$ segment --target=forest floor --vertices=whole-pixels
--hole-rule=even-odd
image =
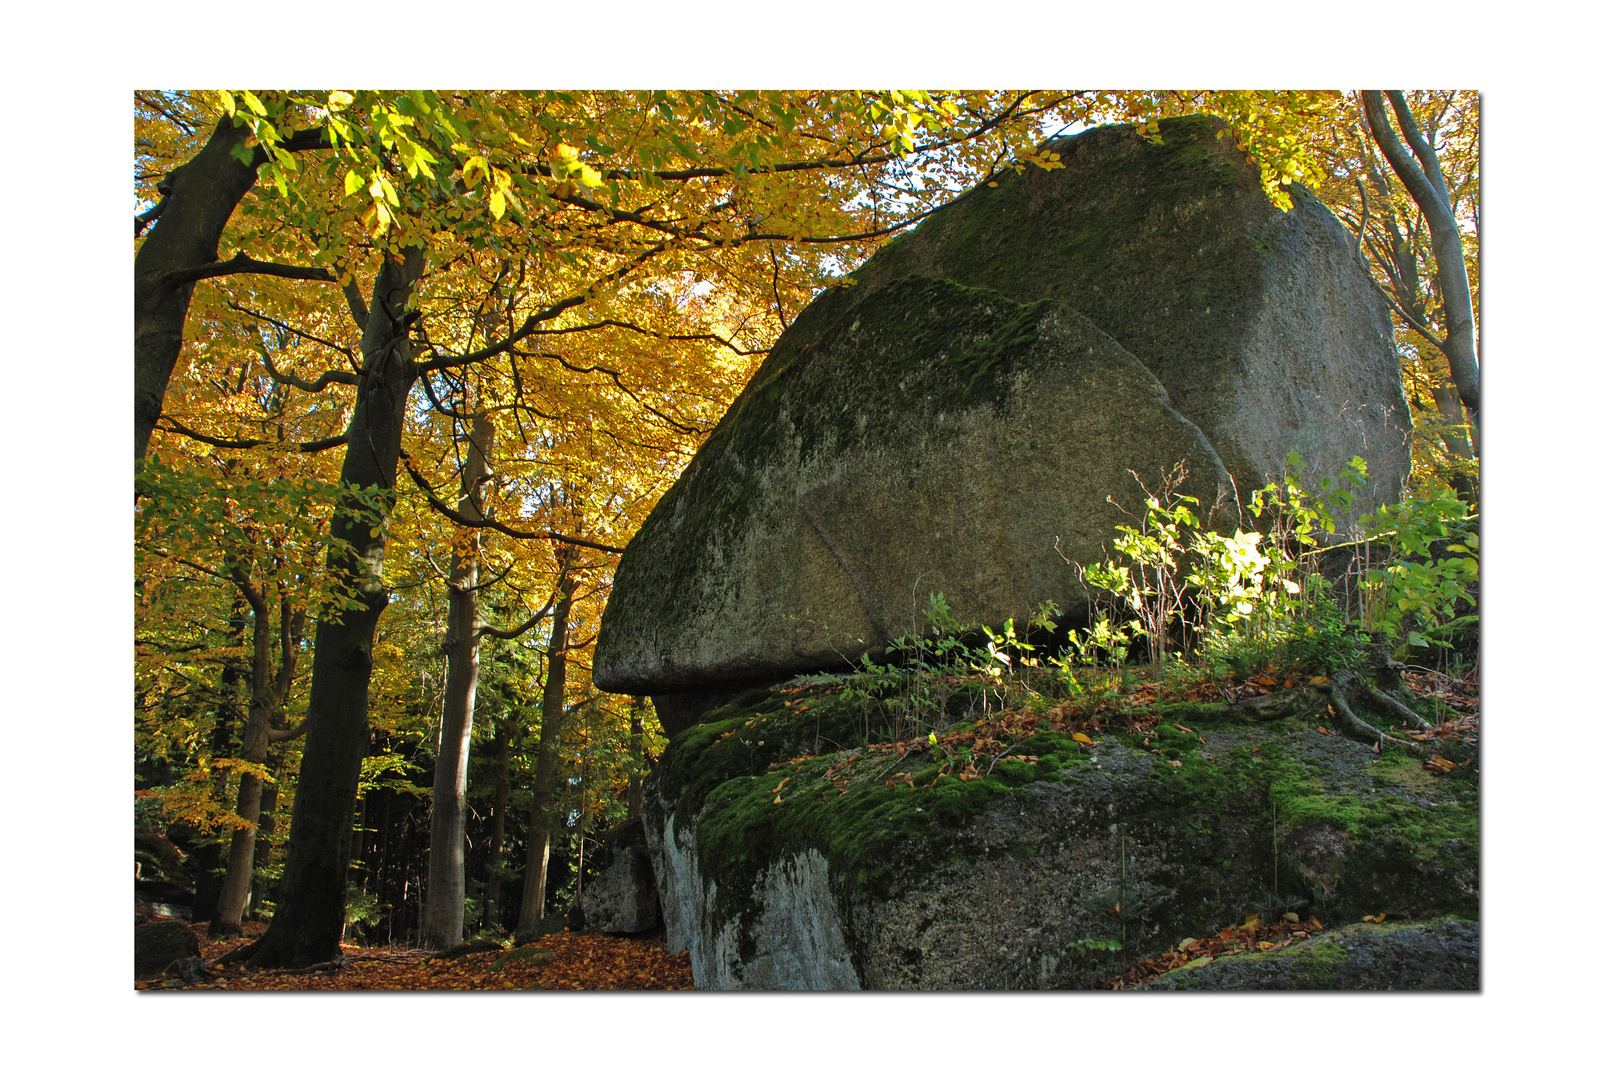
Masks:
[[[188,987],[160,977],[137,981],[135,989],[286,991],[305,990],[674,990],[695,989],[688,953],[667,954],[665,937],[626,938],[594,933],[563,932],[538,939],[530,945],[505,951],[476,953],[454,960],[434,960],[428,952],[391,947],[371,948],[342,945],[342,963],[325,970],[306,972],[257,971],[238,965],[218,966],[215,961],[242,942],[208,939],[205,922],[190,925],[201,943],[205,979]],[[249,939],[266,931],[266,924],[249,922],[242,927]]]

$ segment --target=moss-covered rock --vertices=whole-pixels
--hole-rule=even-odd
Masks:
[[[1163,122],[1158,146],[1124,129],[1097,129],[1060,143],[1064,169],[1005,174],[960,198],[852,274],[855,284],[825,291],[796,320],[628,548],[617,573],[595,656],[594,681],[608,691],[703,694],[837,667],[919,625],[928,594],[942,592],[964,625],[1022,620],[1039,601],[1080,602],[1068,561],[1090,562],[1142,497],[1136,477],[1158,488],[1161,470],[1186,460],[1189,493],[1235,517],[1237,498],[1279,471],[1291,451],[1328,476],[1363,452],[1378,485],[1365,499],[1393,501],[1406,468],[1409,422],[1385,308],[1335,219],[1302,191],[1288,215],[1274,208],[1213,117]],[[670,731],[698,710],[669,707]]]
[[[701,987],[888,988],[1083,988],[1116,974],[1138,953],[1213,932],[1283,897],[1333,925],[1384,911],[1405,917],[1477,911],[1477,793],[1470,781],[1426,774],[1414,760],[1385,755],[1297,720],[1241,721],[1233,709],[1196,726],[1163,720],[1142,734],[1109,734],[1088,745],[1057,729],[1032,735],[992,761],[968,761],[917,744],[856,746],[857,697],[811,687],[791,693],[759,691],[674,738],[648,791],[645,822],[673,951],[688,950]],[[1121,952],[1070,947],[1072,942],[1123,939]],[[1127,915],[1118,921],[1102,913],[1118,901]]]

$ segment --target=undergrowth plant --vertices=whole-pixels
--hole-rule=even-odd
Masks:
[[[1178,492],[1187,475],[1183,463],[1165,475],[1158,496],[1142,485],[1147,505],[1141,521],[1117,525],[1114,555],[1076,570],[1094,596],[1092,627],[1075,639],[1075,653],[1084,663],[1143,637],[1156,675],[1172,657],[1197,659],[1242,675],[1278,664],[1325,674],[1354,664],[1365,648],[1365,633],[1380,633],[1392,644],[1421,648],[1439,643],[1438,632],[1453,619],[1477,578],[1477,533],[1467,527],[1469,507],[1451,492],[1414,496],[1350,522],[1355,503],[1368,478],[1365,462],[1355,457],[1337,479],[1323,478],[1314,494],[1298,481],[1305,462],[1291,453],[1284,476],[1253,493],[1247,509],[1265,531],[1236,529],[1228,536],[1204,528],[1192,510],[1197,501]],[[1352,560],[1341,581],[1322,574],[1322,553],[1351,548]],[[1324,548],[1319,541],[1339,531],[1342,520],[1352,539]]]

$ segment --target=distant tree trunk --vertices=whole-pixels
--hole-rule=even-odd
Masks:
[[[378,527],[365,515],[345,510],[332,516],[331,536],[343,544],[333,547],[326,561],[332,578],[353,590],[358,607],[322,616],[316,630],[305,749],[296,787],[284,867],[273,920],[264,936],[238,954],[257,967],[306,967],[338,957],[345,923],[347,877],[360,768],[368,747],[368,697],[375,626],[388,598],[380,577],[408,397],[419,373],[410,353],[407,307],[412,288],[424,269],[424,250],[410,247],[400,259],[386,258],[377,274],[368,321],[361,343],[364,364],[348,435],[341,479],[350,488],[382,490],[384,516]]]
[[[642,775],[644,763],[643,728],[643,714],[644,700],[643,696],[638,696],[633,699],[630,709],[630,770],[628,786],[628,819],[642,816]]]
[[[502,925],[500,913],[503,875],[505,871],[504,846],[505,822],[509,788],[510,726],[511,722],[502,717],[495,723],[495,754],[494,793],[485,896],[484,925],[497,927]]]
[[[284,766],[284,754],[277,754],[273,758],[273,780],[265,784],[258,824],[254,856],[252,889],[249,897],[247,919],[256,919],[261,916],[268,884],[265,872],[272,849],[274,826],[274,815],[278,801],[279,788]]]
[[[293,613],[287,598],[281,596],[279,626],[271,629],[268,600],[239,569],[235,577],[254,614],[252,674],[253,690],[247,725],[242,737],[241,759],[260,768],[267,762],[269,746],[276,733],[271,726],[288,693],[294,675],[303,621],[303,613]],[[238,792],[236,816],[247,824],[237,826],[233,833],[227,869],[215,914],[209,925],[209,934],[216,937],[238,937],[251,888],[264,780],[258,773],[243,772]],[[278,642],[281,654],[279,672],[275,670],[273,651]],[[278,733],[283,738],[292,737],[292,730]]]
[[[553,627],[548,648],[531,816],[527,837],[526,865],[521,909],[517,930],[530,930],[544,917],[545,895],[554,813],[554,784],[565,695],[566,655],[569,615],[576,583],[571,577],[571,550],[562,548],[560,594],[553,615]]]
[[[228,757],[234,735],[241,728],[240,688],[247,666],[234,657],[225,661],[221,678],[221,693],[217,716],[210,740],[211,755],[215,759]],[[207,841],[198,853],[192,919],[196,922],[210,921],[216,916],[223,875],[221,869],[224,828],[219,835]],[[228,624],[227,645],[233,648],[244,644],[247,606],[237,593]],[[213,772],[212,800],[215,805],[223,800],[227,781],[225,769]]]
[[[578,788],[579,806],[577,817],[577,866],[573,905],[580,911],[581,891],[585,873],[586,841],[591,817],[588,790],[590,774],[586,740],[583,747]]]
[[[388,857],[390,852],[390,836],[392,825],[392,808],[393,796],[391,788],[384,788],[385,795],[382,814],[382,823],[378,843],[379,849],[375,858],[378,877],[377,886],[373,893],[381,901],[387,912],[387,939],[389,946],[392,942],[396,906],[389,899]]]
[[[455,541],[448,585],[448,626],[444,646],[448,667],[434,777],[430,849],[421,937],[426,948],[442,949],[462,942],[465,901],[465,822],[468,771],[479,666],[479,626],[477,592],[480,535],[470,529],[460,529]],[[482,520],[480,490],[489,475],[494,427],[484,408],[476,408],[467,456],[461,475],[460,513],[473,520]]]

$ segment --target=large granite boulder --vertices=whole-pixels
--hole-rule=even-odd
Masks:
[[[646,793],[645,825],[661,894],[670,950],[689,950],[696,985],[704,989],[1085,989],[1120,974],[1140,955],[1158,955],[1186,937],[1207,937],[1255,912],[1298,908],[1330,928],[1356,926],[1363,915],[1477,917],[1479,881],[1478,791],[1471,779],[1432,776],[1420,762],[1317,730],[1321,696],[1286,717],[1254,722],[1234,707],[1165,702],[1089,744],[1048,728],[971,772],[948,771],[945,757],[922,744],[856,746],[861,717],[832,681],[792,690],[750,692],[673,739]],[[1324,972],[1338,987],[1416,985],[1397,972],[1417,957],[1442,955],[1441,940],[1390,941],[1376,961]],[[1458,935],[1443,970],[1464,987],[1472,937]],[[1296,979],[1322,979],[1313,965],[1297,968]],[[1119,922],[1105,914],[1122,902],[1128,916]],[[1120,952],[1088,946],[1119,939]]]
[[[612,692],[655,693],[663,727],[674,733],[727,690],[848,663],[920,624],[928,596],[941,592],[964,625],[1021,620],[1043,599],[1074,606],[1081,594],[1069,564],[1095,560],[1116,526],[1179,460],[1188,464],[1186,488],[1220,522],[1236,520],[1239,503],[1297,452],[1315,474],[1330,475],[1361,454],[1375,477],[1369,500],[1394,500],[1408,465],[1408,417],[1386,308],[1335,218],[1301,189],[1289,214],[1275,209],[1215,118],[1195,117],[1163,122],[1158,146],[1127,128],[1098,128],[1057,144],[1065,168],[1004,174],[955,201],[815,300],[793,324],[623,555],[595,651],[595,684]]]

